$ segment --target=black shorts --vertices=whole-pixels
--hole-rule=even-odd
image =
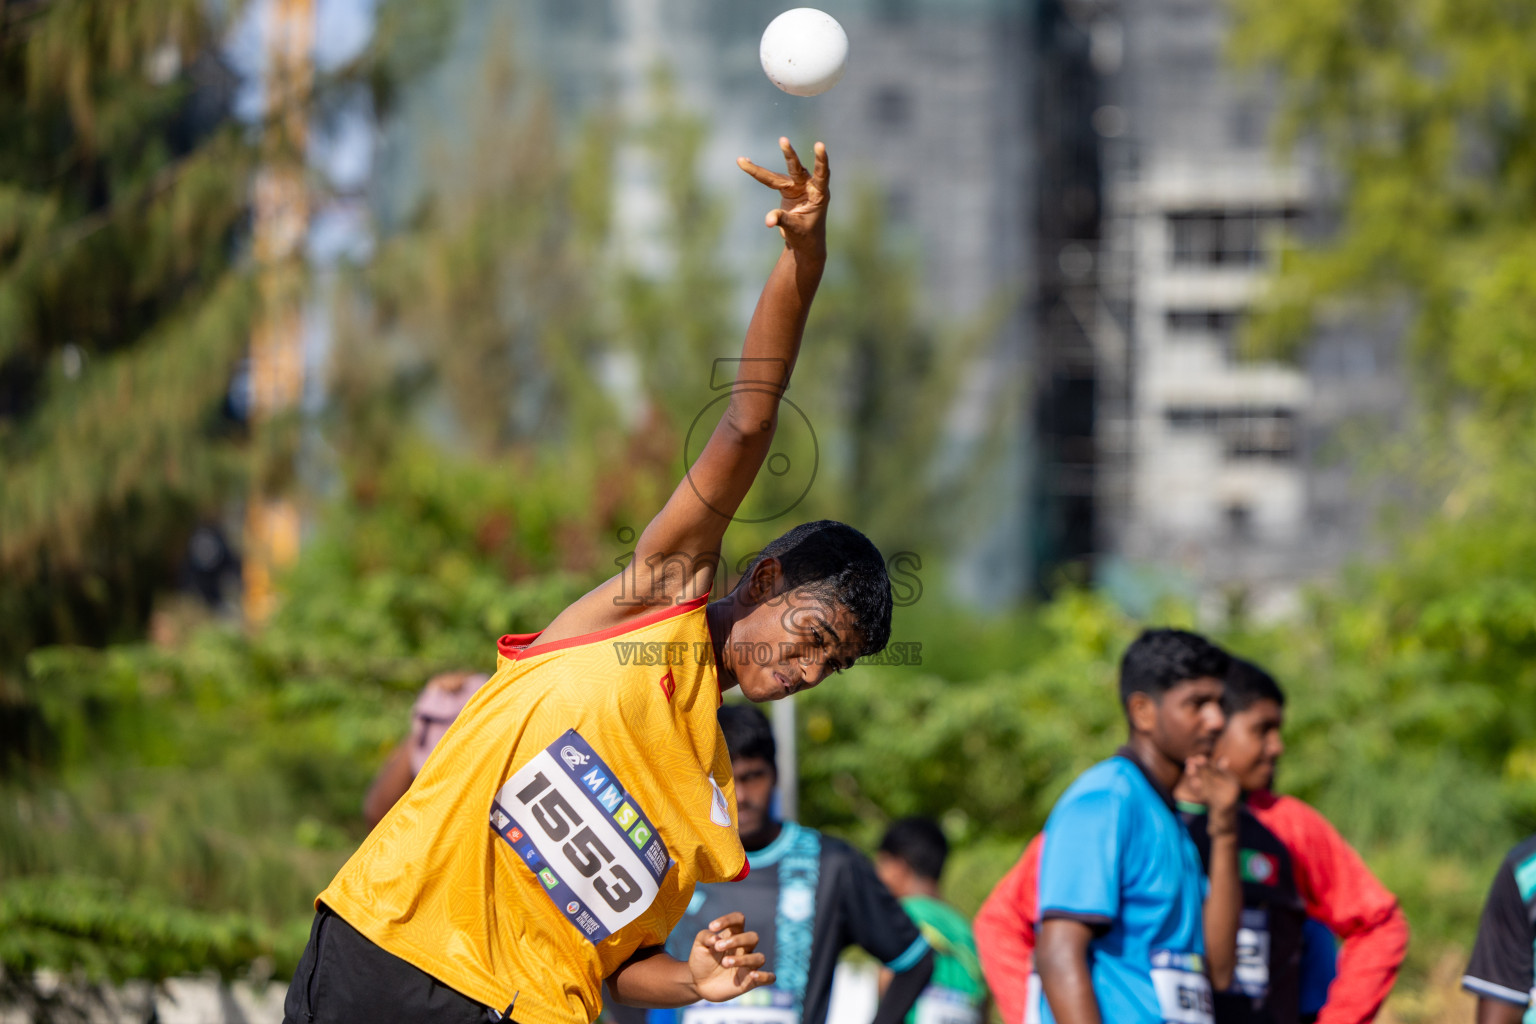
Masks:
[[[309,939],[284,1001],[284,1024],[408,1024],[431,1021],[435,1024],[485,1024],[492,1021],[514,1024],[511,1020],[474,1001],[370,941],[323,903],[314,918]]]

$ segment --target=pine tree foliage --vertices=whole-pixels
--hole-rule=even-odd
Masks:
[[[215,55],[221,26],[201,0],[126,5],[102,0],[38,0],[0,7],[0,214],[0,576],[5,625],[0,632],[0,663],[40,638],[101,641],[144,612],[142,579],[164,579],[168,547],[230,484],[236,447],[217,415],[247,336],[252,299],[237,259],[237,234],[246,215],[251,147],[225,114],[233,80]]]

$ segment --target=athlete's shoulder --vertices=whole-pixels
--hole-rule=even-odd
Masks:
[[[818,832],[814,833],[819,843],[820,873],[822,878],[833,886],[867,890],[877,886],[883,892],[884,888],[875,872],[873,864],[868,856],[852,844],[841,839]]]
[[[1098,763],[1081,774],[1067,789],[1058,801],[1058,809],[1071,807],[1081,804],[1089,804],[1099,807],[1133,799],[1139,792],[1138,785],[1145,782],[1139,778],[1139,769],[1124,757],[1115,756]]]
[[[1247,802],[1248,808],[1265,826],[1278,834],[1288,831],[1320,832],[1337,834],[1337,830],[1321,812],[1294,796],[1277,794],[1266,791],[1259,791],[1249,795]]]
[[[1512,847],[1503,860],[1515,874],[1518,879],[1522,870],[1532,877],[1532,883],[1522,887],[1522,892],[1536,884],[1536,834],[1527,837]]]
[[[950,934],[972,935],[971,922],[959,911],[942,900],[922,895],[914,895],[901,899],[902,907],[918,924],[931,923]]]
[[[1240,804],[1238,818],[1240,835],[1245,845],[1255,845],[1274,846],[1284,849],[1284,842],[1277,833],[1267,825],[1261,817],[1250,806]]]
[[[1091,767],[1080,776],[1072,788],[1081,791],[1100,791],[1105,790],[1123,793],[1128,793],[1140,774],[1140,770],[1126,757],[1116,755],[1099,762]]]
[[[807,832],[814,836],[819,844],[821,859],[825,865],[842,865],[868,860],[867,856],[849,842],[800,825],[802,832]]]
[[[610,641],[620,666],[659,664],[666,665],[680,659],[712,660],[712,650],[695,651],[686,645],[674,650],[656,644],[676,638],[697,639],[709,636],[706,621],[707,594],[690,600],[666,603],[652,607],[638,606],[614,617],[612,608],[603,608],[604,614],[578,615],[578,606],[592,597],[590,593],[564,611],[540,633],[507,635],[498,639],[498,654],[510,660],[543,664],[550,660],[547,656],[586,650],[606,651]],[[633,646],[639,639],[653,642],[643,647]]]
[[[1135,777],[1136,767],[1118,757],[1095,765],[1077,778],[1058,799],[1047,820],[1046,833],[1057,832],[1070,836],[1119,834],[1137,828],[1149,800],[1156,798]],[[1069,838],[1065,846],[1053,856],[1050,843],[1044,846],[1040,854],[1042,862],[1066,855],[1075,843]]]

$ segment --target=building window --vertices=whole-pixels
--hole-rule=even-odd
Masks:
[[[1244,503],[1237,502],[1225,506],[1223,510],[1228,535],[1230,539],[1238,541],[1247,541],[1252,540],[1254,535],[1252,510],[1250,506]]]
[[[1226,456],[1233,460],[1261,460],[1288,461],[1296,456],[1296,410],[1277,406],[1171,406],[1165,410],[1166,423],[1174,432],[1215,434],[1221,440]]]
[[[1166,325],[1169,332],[1175,334],[1200,334],[1226,336],[1233,335],[1242,322],[1243,312],[1239,310],[1194,308],[1196,309],[1167,309],[1166,314]]]
[[[1276,233],[1282,228],[1295,225],[1300,219],[1300,210],[1293,208],[1240,207],[1221,210],[1179,211],[1168,215],[1172,238],[1172,261],[1178,267],[1255,267],[1264,263],[1267,249],[1273,246]]]
[[[1173,308],[1165,311],[1165,326],[1169,340],[1174,342],[1197,341],[1215,341],[1229,358],[1236,354],[1236,340],[1245,315],[1244,311],[1232,309],[1186,308]]]
[[[876,123],[888,129],[904,128],[911,120],[911,99],[908,91],[896,86],[885,86],[876,91],[872,98],[872,117]]]

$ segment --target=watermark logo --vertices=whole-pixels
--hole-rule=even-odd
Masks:
[[[689,482],[701,502],[721,516],[735,522],[751,524],[769,522],[787,515],[802,503],[813,485],[820,467],[819,441],[810,420],[801,408],[782,394],[789,379],[789,365],[781,359],[721,359],[714,360],[711,375],[711,390],[721,392],[698,412],[685,436],[683,456]],[[733,397],[744,394],[758,394],[778,398],[778,426],[763,467],[770,480],[779,480],[779,485],[771,489],[772,497],[762,498],[751,508],[728,511],[716,506],[717,497],[706,492],[694,478],[693,468]],[[767,429],[772,425],[764,421],[762,428]]]

